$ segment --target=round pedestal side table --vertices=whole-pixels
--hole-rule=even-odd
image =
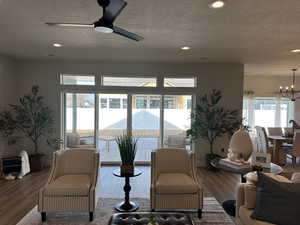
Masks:
[[[131,192],[130,179],[132,177],[136,177],[141,175],[142,173],[140,170],[136,169],[134,169],[134,174],[132,175],[121,175],[120,169],[117,169],[113,171],[113,175],[117,177],[125,178],[125,184],[123,189],[125,194],[125,198],[124,201],[119,203],[115,205],[115,209],[120,212],[133,212],[137,210],[138,210],[139,206],[138,203],[137,203],[130,201],[130,190]]]

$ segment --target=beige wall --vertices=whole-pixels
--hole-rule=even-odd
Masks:
[[[90,73],[112,75],[169,75],[176,76],[199,75],[199,90],[197,94],[201,94],[211,90],[213,88],[219,89],[223,91],[224,98],[222,103],[229,108],[242,110],[243,78],[243,64],[175,64],[119,63],[85,62],[67,61],[22,61],[17,63],[17,82],[18,96],[27,93],[32,85],[37,84],[40,86],[41,94],[45,96],[47,102],[51,108],[55,113],[57,135],[60,135],[60,115],[61,111],[60,104],[60,100],[59,75],[63,73],[75,74],[84,73]],[[204,156],[208,149],[207,143],[196,147],[198,161],[198,165],[203,165],[204,161]],[[227,148],[228,140],[226,137],[224,140],[220,140],[215,149]],[[50,155],[49,149],[44,151]]]
[[[0,56],[0,109],[3,109],[6,105],[10,103],[14,103],[16,100],[16,82],[15,75],[14,71],[15,65],[14,61],[8,57]],[[12,155],[16,153],[14,151],[12,148],[8,147],[6,143],[7,143],[4,139],[0,137],[0,157],[8,155]]]
[[[0,107],[2,107],[6,104],[11,103],[16,100],[16,94],[15,96],[16,86],[16,80],[14,74],[14,61],[8,57],[0,56]]]

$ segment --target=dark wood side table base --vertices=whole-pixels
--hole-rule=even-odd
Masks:
[[[124,202],[121,202],[115,205],[115,209],[119,212],[133,212],[138,210],[139,208],[139,204],[131,201],[127,202],[123,201]]]

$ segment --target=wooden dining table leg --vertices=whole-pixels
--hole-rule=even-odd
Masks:
[[[280,149],[281,144],[282,146],[282,141],[280,140],[274,140],[273,143],[273,155],[272,153],[273,157],[273,163],[280,165],[285,165],[286,163],[286,161],[284,153],[282,149]]]
[[[274,139],[273,142],[273,151],[272,153],[273,163],[278,164],[279,162],[279,150],[280,144],[278,140]]]

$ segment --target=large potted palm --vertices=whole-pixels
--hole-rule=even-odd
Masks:
[[[116,141],[118,145],[120,154],[121,162],[122,162],[120,172],[121,170],[121,176],[129,175],[133,175],[134,173],[134,162],[137,150],[137,142],[138,140],[131,135],[124,134],[116,138]]]
[[[238,110],[232,110],[226,109],[219,105],[222,97],[221,90],[214,90],[209,94],[205,94],[199,98],[199,102],[196,107],[194,111],[191,115],[192,120],[191,127],[187,132],[187,135],[191,137],[193,141],[201,139],[207,141],[209,145],[210,152],[206,155],[206,161],[209,168],[211,168],[210,165],[211,160],[221,157],[215,153],[214,146],[216,140],[222,137],[227,134],[231,135],[242,126],[242,119],[240,118]]]
[[[32,143],[33,151],[34,152],[30,157],[30,163],[31,171],[38,171],[42,169],[45,161],[45,155],[40,152],[39,144],[44,140],[47,141],[49,136],[48,135],[52,134],[54,130],[53,128],[54,124],[53,114],[51,110],[46,105],[43,97],[39,95],[39,90],[38,86],[33,86],[30,94],[25,95],[19,99],[19,104],[9,104],[9,110],[5,110],[0,113],[0,132],[3,137],[24,137]]]

